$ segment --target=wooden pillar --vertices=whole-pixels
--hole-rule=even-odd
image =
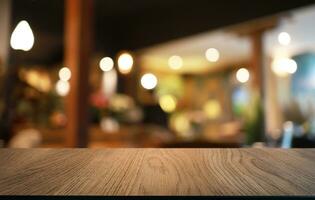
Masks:
[[[0,110],[0,148],[3,144],[7,145],[12,135],[13,122],[15,107],[16,100],[14,97],[14,90],[16,85],[17,77],[17,64],[15,59],[9,58],[12,57],[9,44],[10,38],[10,34],[12,9],[12,2],[9,0],[0,0],[0,22],[1,26],[0,30],[0,70],[1,76],[3,73],[3,80],[1,80],[2,84],[0,89],[0,93],[1,93],[3,106]]]
[[[263,34],[265,30],[257,30],[251,33],[250,32],[251,44],[251,53],[252,51],[251,60],[251,72],[253,80],[252,81],[252,94],[253,98],[257,98],[258,103],[257,118],[257,123],[255,124],[256,132],[256,136],[253,137],[253,142],[263,141],[265,137],[266,133],[265,114],[265,86],[264,79],[265,81],[264,64],[264,57],[265,55],[263,45]]]
[[[259,30],[250,34],[251,40],[251,53],[252,51],[251,60],[251,71],[253,79],[252,83],[253,89],[257,90],[262,98],[264,97],[264,85],[263,81],[264,81],[263,61],[264,57],[263,43],[263,30]]]
[[[11,12],[11,6],[12,2],[9,0],[0,0],[0,22],[1,26],[0,37],[0,67],[7,67],[8,62],[9,52],[10,47],[9,46],[10,36],[10,32]]]
[[[253,100],[256,101],[257,111],[256,122],[252,125],[248,140],[247,142],[255,142],[264,140],[266,135],[266,101],[265,97],[266,85],[266,67],[264,62],[265,58],[265,55],[263,43],[263,35],[266,30],[270,30],[274,28],[278,25],[279,21],[283,14],[270,17],[263,18],[254,20],[235,27],[230,29],[234,32],[237,33],[241,36],[249,37],[251,42],[251,47],[250,70],[252,80],[251,83],[252,92],[251,90]]]
[[[231,31],[241,36],[249,37],[251,41],[251,64],[250,68],[252,77],[253,78],[252,83],[253,89],[258,91],[261,97],[264,97],[264,59],[265,53],[264,55],[263,39],[263,35],[265,31],[270,30],[278,26],[279,20],[284,15],[280,14],[282,15],[277,15],[269,17],[254,20],[231,28]]]
[[[68,119],[66,137],[66,146],[71,147],[86,147],[88,143],[89,114],[88,111],[89,85],[89,75],[90,55],[92,48],[92,32],[93,30],[92,21],[93,0],[66,0],[65,5],[65,66],[69,67],[72,73],[72,76],[70,80],[70,91],[67,97],[66,110]]]

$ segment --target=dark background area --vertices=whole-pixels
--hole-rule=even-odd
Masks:
[[[270,15],[314,3],[314,0],[257,0],[253,1],[247,0],[192,0],[194,1],[182,0],[95,0],[94,20],[95,31],[95,51],[104,53],[109,55],[113,55],[122,50],[133,50],[145,47],[177,38],[186,36],[249,20],[256,18]],[[34,64],[44,64],[49,65],[63,61],[63,30],[64,4],[63,0],[44,1],[40,0],[12,0],[12,17],[13,25],[12,30],[20,20],[24,19],[30,22],[35,36],[36,41],[33,50],[23,55],[23,63]],[[14,57],[15,52],[10,53]]]

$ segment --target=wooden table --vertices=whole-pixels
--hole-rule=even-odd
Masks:
[[[7,195],[143,195],[315,195],[315,149],[303,150],[257,149],[23,149],[0,149],[0,195]]]

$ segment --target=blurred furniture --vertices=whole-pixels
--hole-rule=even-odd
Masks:
[[[92,126],[90,129],[90,138],[89,147],[95,148],[118,147],[122,148],[125,147],[140,147],[144,148],[149,147],[159,147],[163,144],[174,140],[175,136],[170,132],[166,129],[160,126],[147,124],[140,124],[142,125],[136,124],[138,125],[122,125],[118,132],[108,133],[103,131],[97,126]]]
[[[130,125],[122,125],[117,132],[105,132],[97,125],[90,126],[89,131],[89,138],[88,147],[93,148],[125,148],[129,147],[146,148],[214,148],[237,148],[241,147],[242,134],[239,133],[235,134],[230,134],[222,128],[216,130],[222,131],[222,135],[217,133],[212,137],[207,137],[196,140],[185,140],[181,138],[177,138],[176,135],[165,128],[154,124],[137,124],[133,125],[129,124]],[[66,134],[66,129],[39,128],[41,135],[40,147],[56,148],[65,147],[64,138]],[[19,127],[16,132],[23,130],[25,128]]]
[[[106,132],[101,129],[99,125],[93,125],[89,127],[89,138],[88,147],[93,148],[105,148],[114,147],[118,148],[135,147],[159,147],[163,144],[171,141],[175,139],[175,136],[165,128],[159,126],[147,124],[148,125],[143,124],[139,125],[122,125],[117,132]],[[41,147],[50,147],[48,148],[64,147],[64,135],[67,133],[65,129],[45,129],[40,129],[43,138],[42,142]]]
[[[242,130],[242,126],[241,122],[237,121],[226,121],[228,122],[211,123],[207,123],[205,126],[203,135],[203,139],[207,141],[211,141],[213,143],[237,144],[241,144],[244,140],[244,131]]]
[[[229,195],[269,195],[273,196],[284,195],[291,196],[314,195],[315,189],[315,149],[304,150],[257,149],[136,149],[127,149],[0,149],[0,195]]]

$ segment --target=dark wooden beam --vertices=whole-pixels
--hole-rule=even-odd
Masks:
[[[67,98],[66,108],[68,119],[66,141],[66,145],[69,147],[86,147],[88,143],[88,135],[89,119],[88,108],[89,86],[89,73],[90,57],[92,46],[92,25],[91,27],[93,0],[65,0],[65,7],[65,66],[69,67],[72,73],[72,76],[70,80],[70,92]]]

